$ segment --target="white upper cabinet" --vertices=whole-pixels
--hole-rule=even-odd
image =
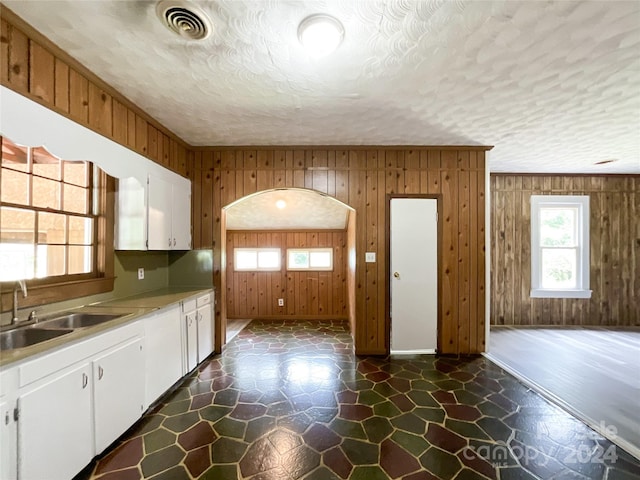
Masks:
[[[187,250],[191,249],[191,187],[190,183],[188,185],[180,184],[174,184],[172,187],[172,227],[173,243],[172,248],[175,250]]]
[[[150,175],[148,179],[148,250],[171,250],[173,247],[172,222],[172,206],[173,202],[172,193],[172,185],[167,181],[159,177]]]
[[[191,182],[177,175],[173,177],[149,173],[146,184],[142,184],[135,178],[120,179],[118,183],[116,210],[115,247],[118,250],[189,250],[191,246]]]

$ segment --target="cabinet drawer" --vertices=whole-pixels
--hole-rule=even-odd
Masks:
[[[141,336],[143,331],[141,322],[135,322],[104,332],[53,351],[19,366],[19,386],[23,387],[77,362],[90,357],[95,354],[112,347],[123,341],[136,336]]]
[[[207,294],[199,296],[196,301],[197,307],[201,307],[202,306],[211,303],[211,293],[207,293]]]
[[[189,300],[184,300],[182,303],[182,312],[185,313],[193,311],[197,308],[197,304],[196,299],[187,299]]]

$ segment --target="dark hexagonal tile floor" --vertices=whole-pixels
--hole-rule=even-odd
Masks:
[[[483,357],[455,358],[428,356],[410,356],[383,358],[356,358],[347,326],[344,322],[254,321],[227,346],[223,354],[208,360],[141,420],[106,453],[76,478],[105,480],[152,479],[352,480],[507,479],[640,479],[640,463],[560,409],[553,406]]]

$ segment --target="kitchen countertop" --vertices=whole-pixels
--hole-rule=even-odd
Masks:
[[[211,289],[202,289],[172,288],[165,288],[132,296],[100,303],[92,306],[109,307],[116,307],[151,308],[155,309],[170,305],[181,301],[192,296],[206,293],[211,291]]]
[[[46,328],[44,322],[48,319],[55,318],[64,313],[99,313],[122,314],[122,316],[91,327],[79,328],[67,334],[26,347],[16,349],[0,351],[0,369],[19,361],[38,357],[59,347],[73,343],[96,334],[128,323],[161,308],[174,304],[191,297],[210,292],[211,289],[165,288],[136,295],[66,310],[62,312],[48,314],[42,319],[42,323],[35,324],[36,327]],[[30,328],[30,325],[23,328]]]

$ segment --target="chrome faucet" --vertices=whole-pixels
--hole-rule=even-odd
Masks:
[[[18,280],[15,285],[13,291],[13,314],[11,322],[12,324],[16,324],[19,320],[18,315],[18,287],[22,292],[23,298],[27,298],[27,289],[25,280]]]

